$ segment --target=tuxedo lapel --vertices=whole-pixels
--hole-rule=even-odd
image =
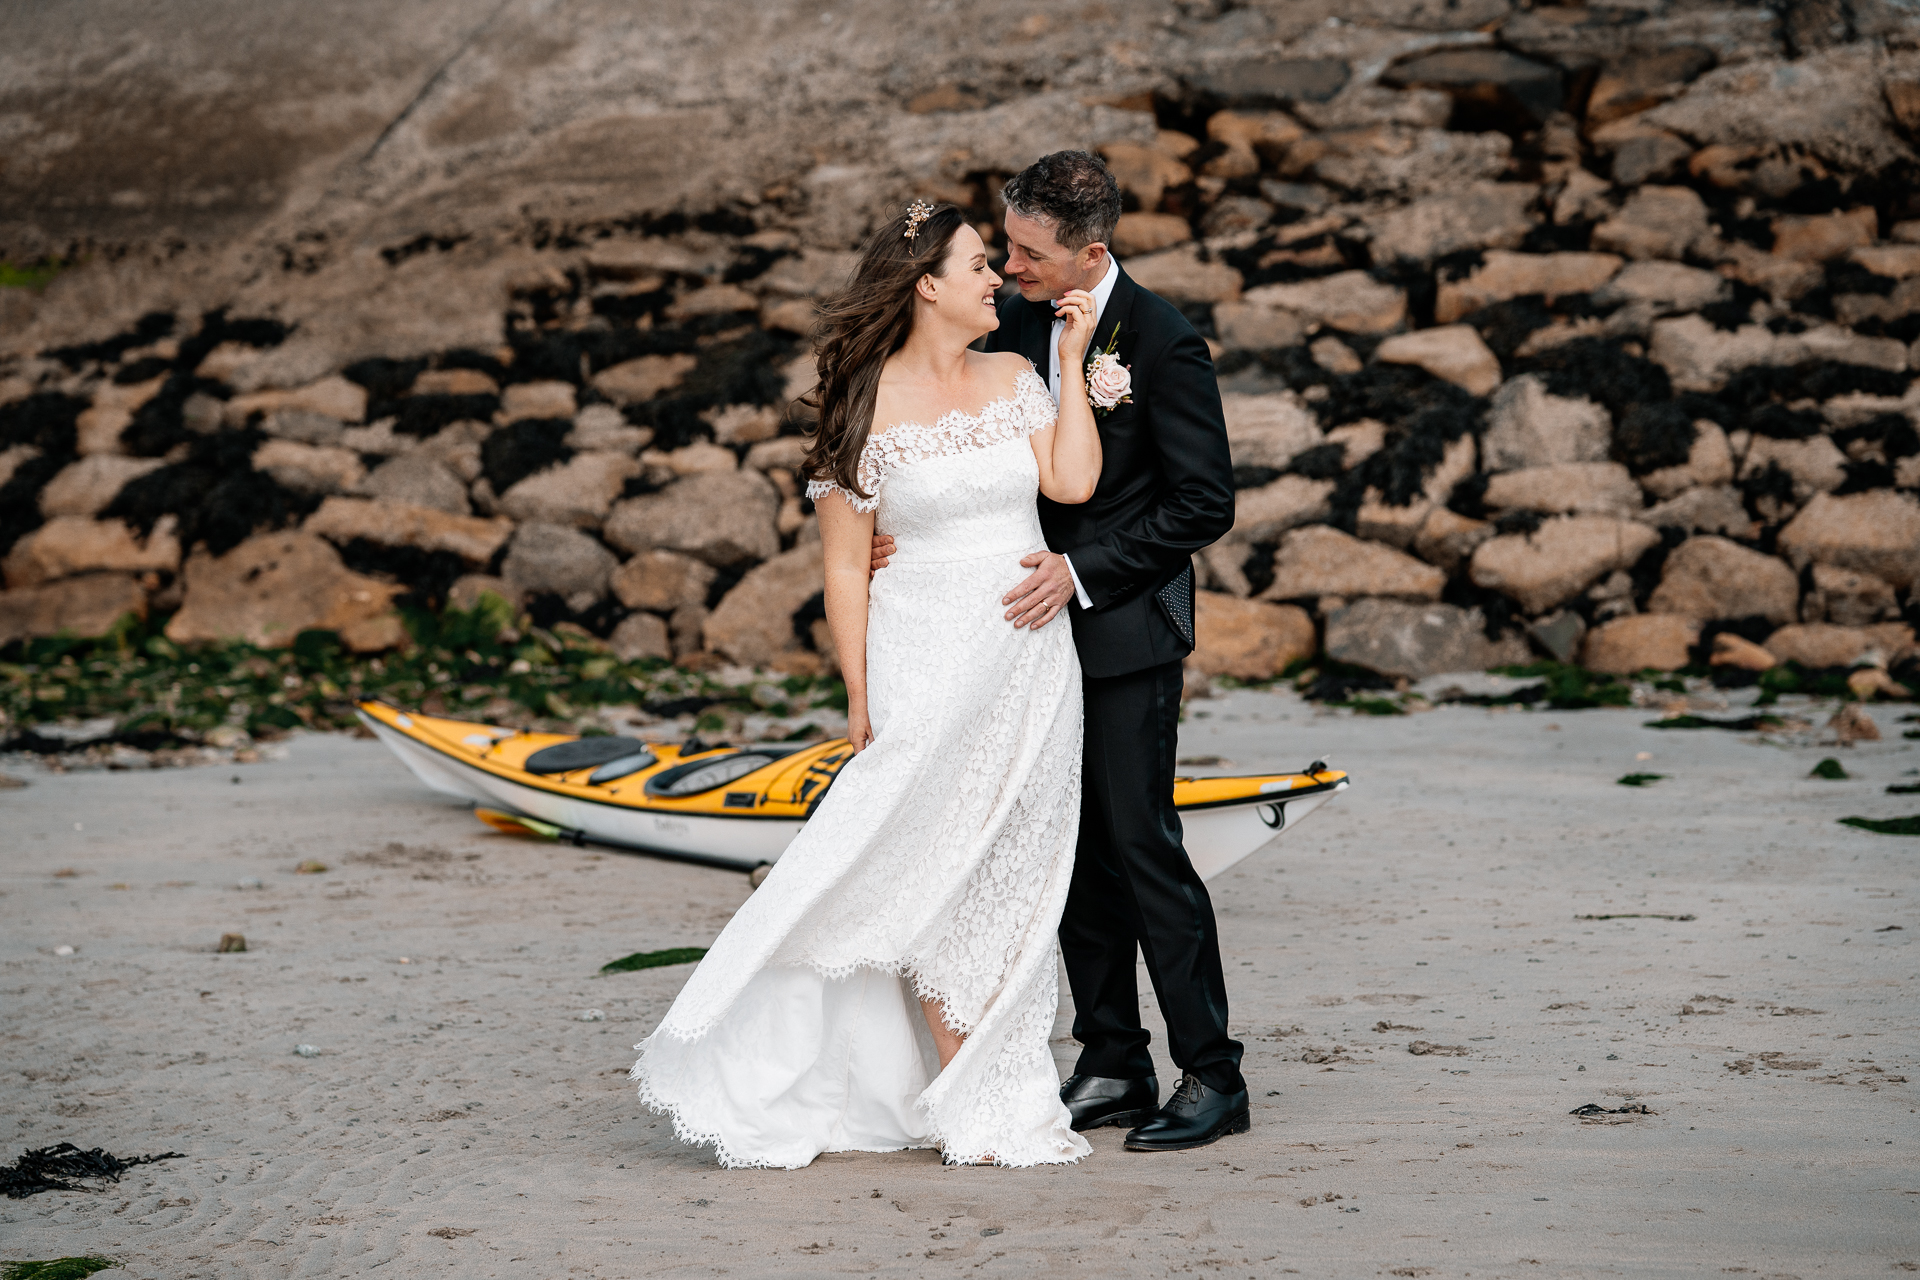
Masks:
[[[1115,350],[1122,364],[1130,367],[1138,336],[1131,324],[1133,305],[1139,289],[1116,261],[1114,267],[1120,274],[1094,334],[1094,350],[1104,350],[1108,342],[1117,335]]]
[[[1033,363],[1043,380],[1047,379],[1049,366],[1049,342],[1051,327],[1051,306],[1045,303],[1035,304],[1022,298],[1021,303],[1017,351]]]

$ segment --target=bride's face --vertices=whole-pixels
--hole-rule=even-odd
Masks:
[[[983,334],[999,327],[996,305],[996,293],[1003,281],[987,264],[986,248],[979,234],[970,226],[961,225],[950,241],[942,275],[922,278],[921,298],[930,304],[937,317],[960,328]]]

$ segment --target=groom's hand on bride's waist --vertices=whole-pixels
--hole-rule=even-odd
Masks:
[[[882,534],[875,534],[872,543],[870,572],[877,572],[888,565],[890,556],[895,552],[894,540],[889,536]]]
[[[1023,557],[1020,564],[1035,571],[1004,597],[1002,603],[1009,606],[1005,616],[1017,628],[1022,626],[1037,629],[1056,617],[1074,596],[1074,581],[1065,557],[1054,552],[1036,552]]]

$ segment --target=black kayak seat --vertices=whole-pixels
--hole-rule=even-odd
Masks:
[[[565,773],[580,769],[600,766],[616,760],[651,753],[650,744],[637,739],[614,735],[597,735],[555,744],[532,753],[521,767],[527,772],[545,775]]]

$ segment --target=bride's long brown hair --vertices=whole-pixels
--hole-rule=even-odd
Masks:
[[[910,215],[903,212],[878,228],[864,246],[849,285],[822,307],[820,336],[815,351],[818,382],[801,400],[818,411],[819,423],[802,463],[803,477],[831,482],[863,499],[871,497],[860,488],[856,469],[871,429],[879,380],[885,360],[903,346],[912,330],[915,287],[924,275],[943,276],[951,240],[964,221],[957,207],[942,204],[920,223],[913,238],[906,235]]]

